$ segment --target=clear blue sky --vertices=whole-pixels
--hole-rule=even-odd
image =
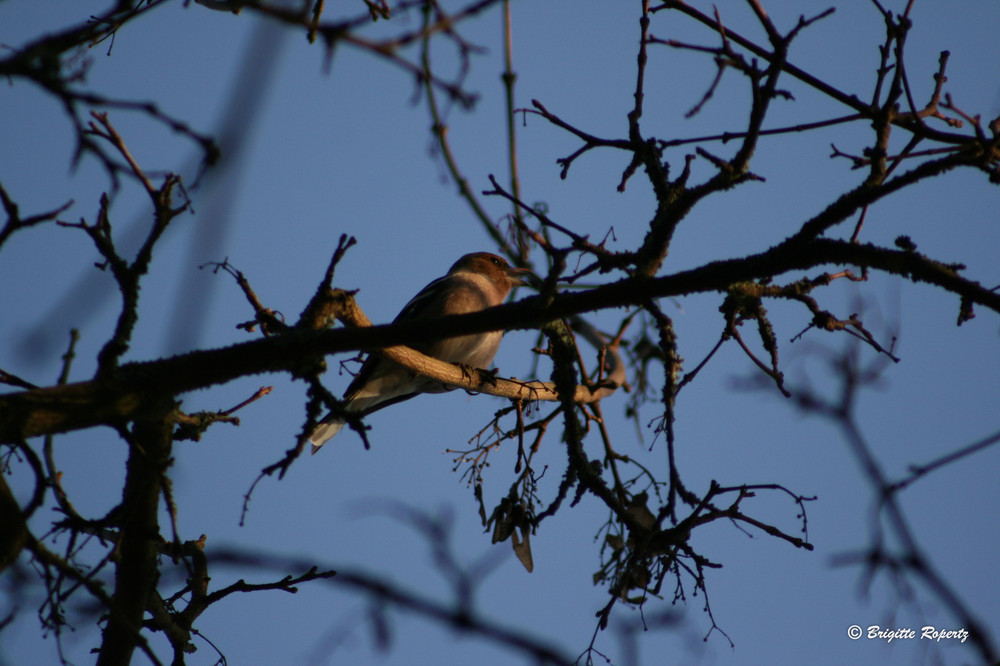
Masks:
[[[196,267],[226,257],[249,278],[262,300],[294,321],[316,287],[342,232],[359,239],[337,270],[336,285],[352,289],[372,321],[388,322],[411,296],[465,252],[494,249],[448,178],[429,131],[431,120],[407,73],[366,53],[341,47],[326,72],[322,48],[244,13],[238,17],[175,1],[128,26],[113,42],[91,49],[87,85],[108,96],[152,101],[203,133],[247,129],[236,167],[191,193],[196,213],[176,218],[143,285],[139,327],[128,360],[146,360],[188,349],[221,346],[248,339],[235,325],[252,317],[232,279]],[[503,624],[536,635],[574,656],[587,647],[606,594],[590,582],[599,565],[594,538],[607,512],[590,498],[547,521],[533,541],[535,572],[527,575],[505,544],[493,547],[480,525],[472,495],[443,449],[460,448],[504,404],[490,396],[425,396],[373,415],[370,452],[348,431],[316,456],[298,462],[284,481],[264,480],[256,489],[244,527],[238,525],[243,496],[261,468],[282,456],[303,421],[304,386],[282,376],[252,377],[184,397],[186,409],[229,409],[266,384],[274,393],[240,412],[240,428],[217,424],[199,443],[178,443],[174,473],[181,537],[316,560],[320,566],[377,572],[403,587],[449,601],[422,535],[392,515],[393,502],[451,518],[451,545],[459,561],[495,564],[476,589],[479,610]],[[689,488],[702,493],[710,484],[777,483],[818,500],[807,505],[812,552],[720,522],[696,534],[694,546],[724,568],[709,572],[708,587],[714,618],[736,645],[710,629],[700,594],[682,605],[651,601],[645,613],[675,612],[677,625],[640,636],[644,664],[965,664],[976,655],[956,642],[848,640],[847,626],[960,628],[924,587],[914,587],[915,603],[901,601],[883,577],[862,594],[860,569],[830,565],[834,557],[869,545],[873,496],[837,429],[801,415],[774,391],[737,391],[733,380],[754,374],[749,360],[730,344],[681,395],[678,404],[678,463]],[[1000,430],[1000,320],[989,312],[956,329],[957,298],[876,275],[866,284],[835,283],[821,298],[841,316],[858,310],[883,341],[898,329],[900,363],[889,368],[879,389],[865,392],[859,412],[867,439],[890,477]],[[392,650],[373,652],[365,599],[313,582],[294,595],[273,591],[232,598],[205,613],[197,627],[234,663],[516,664],[511,653],[401,613],[392,615]],[[72,377],[87,379],[117,316],[118,298],[110,276],[93,269],[97,256],[82,231],[49,225],[16,234],[0,254],[0,367],[42,385],[56,380],[70,326],[82,331]],[[559,2],[513,4],[517,106],[536,100],[598,137],[624,137],[633,91],[639,4]],[[865,175],[830,157],[830,143],[854,153],[870,141],[865,127],[765,140],[751,168],[766,178],[705,202],[679,227],[665,271],[767,249]],[[963,599],[995,633],[1000,627],[1000,578],[997,573],[1000,451],[994,447],[920,480],[900,498],[923,549]],[[595,151],[577,160],[564,182],[555,161],[579,147],[567,134],[532,116],[517,126],[524,199],[546,204],[554,220],[599,240],[613,226],[618,250],[636,246],[652,213],[653,198],[641,174],[616,193],[625,154]],[[0,85],[0,182],[27,215],[75,201],[63,220],[93,219],[107,179],[92,158],[71,169],[71,127],[58,103],[22,81]],[[903,233],[936,259],[966,262],[970,278],[998,285],[999,193],[979,174],[958,172],[880,203],[870,211],[864,240],[887,245]],[[907,69],[919,103],[929,96],[940,50],[951,50],[947,89],[961,108],[989,119],[1000,114],[1000,4],[980,0],[960,4],[916,2]],[[700,116],[684,120],[715,71],[709,59],[651,47],[644,131],[665,139],[740,130],[746,115],[746,81],[731,72]],[[465,26],[464,36],[488,49],[476,58],[466,86],[481,95],[475,112],[447,111],[456,157],[474,191],[507,174],[502,91],[501,14],[496,8]],[[870,94],[883,27],[873,5],[854,1],[806,32],[792,48],[791,62],[863,96]],[[118,502],[126,450],[110,429],[58,437],[55,454],[80,512],[100,515]],[[843,348],[848,338],[812,331],[794,345],[788,341],[809,323],[801,307],[772,304],[788,379],[832,389],[819,353]],[[112,109],[110,117],[144,167],[192,174],[193,145],[138,115]],[[0,4],[0,44],[15,47],[46,30],[84,20],[106,4],[9,1]],[[719,294],[662,304],[674,318],[687,370],[701,360],[720,335]],[[16,624],[0,633],[0,664],[54,663],[55,642],[43,640],[34,612],[41,599],[24,598]],[[829,118],[847,111],[786,78],[796,102],[778,102],[768,127]],[[622,452],[663,468],[662,448],[639,440],[620,393],[603,405]],[[112,221],[119,238],[149,222],[141,193],[129,182],[115,199]],[[524,377],[531,371],[532,333],[508,334],[495,363],[505,375]],[[762,494],[743,508],[795,534],[797,507],[782,496]],[[666,11],[653,19],[653,35],[715,45],[712,34]],[[620,607],[596,647],[619,663],[629,663],[618,629],[641,622],[639,613]],[[260,106],[225,113],[243,64],[255,58],[252,87],[264,92]],[[485,477],[487,506],[507,493],[515,451],[502,450]],[[88,663],[100,636],[82,624],[64,642],[73,663]],[[551,434],[541,458],[550,465],[540,496],[552,499],[564,464],[562,448]],[[823,3],[765,2],[778,27],[791,28],[805,4],[819,12]],[[744,3],[720,5],[727,26],[761,39]],[[283,572],[219,571],[212,585],[278,579]],[[213,648],[198,638],[188,664],[214,664]],[[31,472],[12,461],[12,487],[27,494]],[[347,385],[333,358],[327,384],[337,394]],[[482,199],[495,219],[510,212],[501,200]],[[445,73],[455,60],[444,47],[433,54]],[[198,232],[208,224],[227,229],[213,240]],[[73,294],[83,280],[95,281],[85,300]],[[710,164],[698,161],[693,179],[710,176]],[[617,311],[595,319],[613,327]],[[682,151],[665,155],[679,169]]]

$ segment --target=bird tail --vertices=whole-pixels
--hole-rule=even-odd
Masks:
[[[336,418],[331,414],[322,420],[313,430],[309,436],[309,440],[312,445],[312,453],[315,454],[323,444],[335,436],[343,427],[346,423],[342,419]]]
[[[423,390],[428,390],[420,384],[414,385],[413,380],[393,386],[385,387],[386,378],[381,377],[373,381],[369,381],[364,387],[350,395],[344,405],[344,410],[353,413],[368,413],[377,409],[406,400],[413,397]],[[315,454],[322,445],[333,437],[343,428],[346,423],[343,419],[331,413],[325,416],[307,437],[312,444],[312,453]],[[403,372],[409,372],[399,368]]]
[[[312,445],[312,453],[315,454],[322,445],[332,438],[343,428],[346,422],[341,418],[329,412],[319,423],[310,434],[308,438]],[[349,412],[362,412],[385,401],[384,396],[377,395],[359,395],[352,398],[344,405],[344,409]]]

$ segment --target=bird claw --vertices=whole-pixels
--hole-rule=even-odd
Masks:
[[[478,368],[460,363],[455,363],[461,369],[464,379],[470,380],[477,379],[482,382],[486,382],[493,386],[496,386],[499,371],[497,368],[489,369]],[[474,392],[468,390],[467,388],[467,392]]]

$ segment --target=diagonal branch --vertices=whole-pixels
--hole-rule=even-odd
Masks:
[[[1000,314],[1000,294],[958,274],[956,267],[937,261],[912,250],[898,250],[823,238],[806,241],[793,238],[759,254],[708,263],[696,268],[655,278],[628,278],[580,292],[559,294],[550,300],[534,297],[473,313],[354,329],[314,330],[294,329],[281,335],[216,349],[197,351],[163,360],[125,364],[111,377],[0,396],[0,442],[17,442],[27,437],[116,423],[131,419],[143,405],[160,395],[176,395],[255,374],[292,371],[311,358],[358,349],[371,351],[433,337],[449,337],[484,331],[537,328],[552,320],[603,309],[640,305],[650,299],[675,297],[726,289],[736,282],[774,277],[789,271],[809,269],[826,264],[851,264],[869,267],[917,282],[926,282],[962,298],[964,304],[979,304]],[[460,369],[451,368],[442,380],[469,390],[495,394],[490,382],[478,377],[465,377]],[[512,396],[537,400],[539,393],[521,385]]]

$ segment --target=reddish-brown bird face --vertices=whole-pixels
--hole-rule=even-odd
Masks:
[[[488,252],[477,252],[464,255],[449,269],[449,274],[465,271],[482,275],[501,288],[505,295],[514,286],[524,285],[526,278],[531,274],[528,270],[510,266],[504,258]]]

